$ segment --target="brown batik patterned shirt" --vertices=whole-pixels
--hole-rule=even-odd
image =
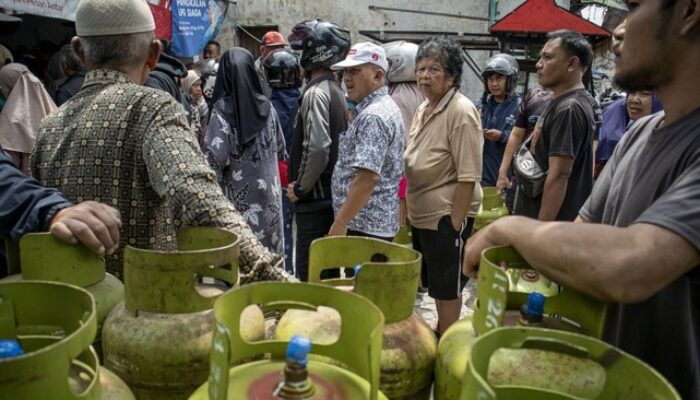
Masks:
[[[209,225],[229,229],[241,238],[240,246],[241,282],[289,279],[284,271],[272,266],[280,259],[260,244],[240,215],[222,193],[214,174],[201,152],[196,136],[190,129],[183,108],[165,92],[136,85],[125,75],[114,70],[96,69],[87,73],[82,90],[58,110],[43,120],[32,157],[32,174],[45,186],[58,188],[71,200],[77,202],[92,200],[110,205],[120,210],[123,226],[120,233],[120,250],[106,261],[108,270],[121,278],[123,247],[128,244],[136,247],[167,251],[176,249],[176,229],[188,226]]]

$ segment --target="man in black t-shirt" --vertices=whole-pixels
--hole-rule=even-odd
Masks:
[[[551,90],[539,87],[532,90],[521,103],[519,111],[515,123],[515,127],[524,129],[524,135],[523,139],[527,139],[534,129],[537,122],[553,98],[553,94]]]
[[[625,32],[619,34],[622,40],[614,46],[616,57],[615,81],[626,90],[655,90],[664,106],[665,111],[636,121],[622,139],[599,178],[576,223],[547,223],[521,217],[501,218],[471,237],[466,248],[463,272],[473,275],[483,249],[495,245],[512,245],[533,267],[559,284],[613,304],[608,311],[605,340],[644,361],[669,380],[683,399],[700,400],[700,95],[700,8],[695,0],[638,0],[630,3]],[[651,392],[649,380],[637,379],[634,384],[639,393]]]
[[[539,87],[531,90],[520,103],[514,126],[509,137],[503,156],[498,174],[498,178],[496,186],[501,193],[507,192],[506,204],[512,213],[514,206],[515,190],[506,190],[509,188],[517,189],[517,179],[512,173],[511,167],[513,156],[524,140],[528,138],[534,129],[536,123],[548,105],[553,96],[551,91],[547,89]]]
[[[541,195],[530,195],[519,189],[515,204],[515,214],[528,216],[544,221],[574,221],[580,208],[590,193],[593,185],[592,172],[593,159],[592,146],[595,124],[594,100],[582,83],[583,75],[590,66],[592,58],[592,49],[587,40],[580,34],[569,31],[558,31],[550,34],[548,40],[542,49],[540,59],[536,65],[540,84],[551,89],[554,97],[533,130],[530,148],[535,160],[547,175]]]

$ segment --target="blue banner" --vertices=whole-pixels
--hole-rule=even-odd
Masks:
[[[172,0],[172,50],[176,56],[185,57],[190,57],[200,54],[208,41],[216,37],[224,19],[227,5],[226,0]]]

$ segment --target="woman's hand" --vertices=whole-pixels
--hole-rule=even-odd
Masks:
[[[463,219],[456,219],[453,213],[450,217],[453,229],[458,232],[461,232],[462,227],[463,223]]]
[[[346,236],[347,234],[347,225],[342,223],[338,221],[335,221],[332,225],[327,236]]]

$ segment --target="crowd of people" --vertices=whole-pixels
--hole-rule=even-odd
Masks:
[[[158,250],[176,250],[178,228],[209,224],[233,231],[240,237],[242,283],[264,280],[307,281],[310,243],[324,236],[361,236],[391,241],[403,225],[410,226],[414,248],[423,254],[423,286],[436,301],[438,337],[459,318],[465,282],[476,275],[480,253],[486,246],[513,245],[537,270],[563,285],[615,304],[610,312],[605,339],[648,362],[670,380],[685,398],[700,399],[700,210],[700,103],[695,94],[700,88],[700,9],[693,0],[641,0],[630,4],[628,19],[614,31],[615,79],[629,94],[601,111],[582,81],[594,58],[590,42],[571,30],[550,32],[536,65],[540,86],[521,97],[517,90],[520,73],[517,60],[509,54],[495,54],[483,67],[484,96],[474,103],[462,94],[462,47],[449,37],[435,36],[419,44],[352,42],[350,32],[334,22],[319,19],[303,20],[286,36],[273,30],[262,37],[259,59],[243,48],[224,49],[214,40],[204,48],[202,60],[188,66],[162,50],[164,44],[154,38],[155,25],[148,6],[140,0],[82,0],[76,14],[76,36],[57,53],[64,80],[44,83],[20,63],[8,63],[0,69],[2,104],[0,134],[0,234],[16,239],[26,232],[48,230],[68,242],[79,241],[106,258],[109,271],[121,278],[122,249],[127,245]],[[483,186],[500,189],[512,214],[471,236],[474,220],[480,210]],[[340,271],[325,271],[323,277],[339,276]]]

